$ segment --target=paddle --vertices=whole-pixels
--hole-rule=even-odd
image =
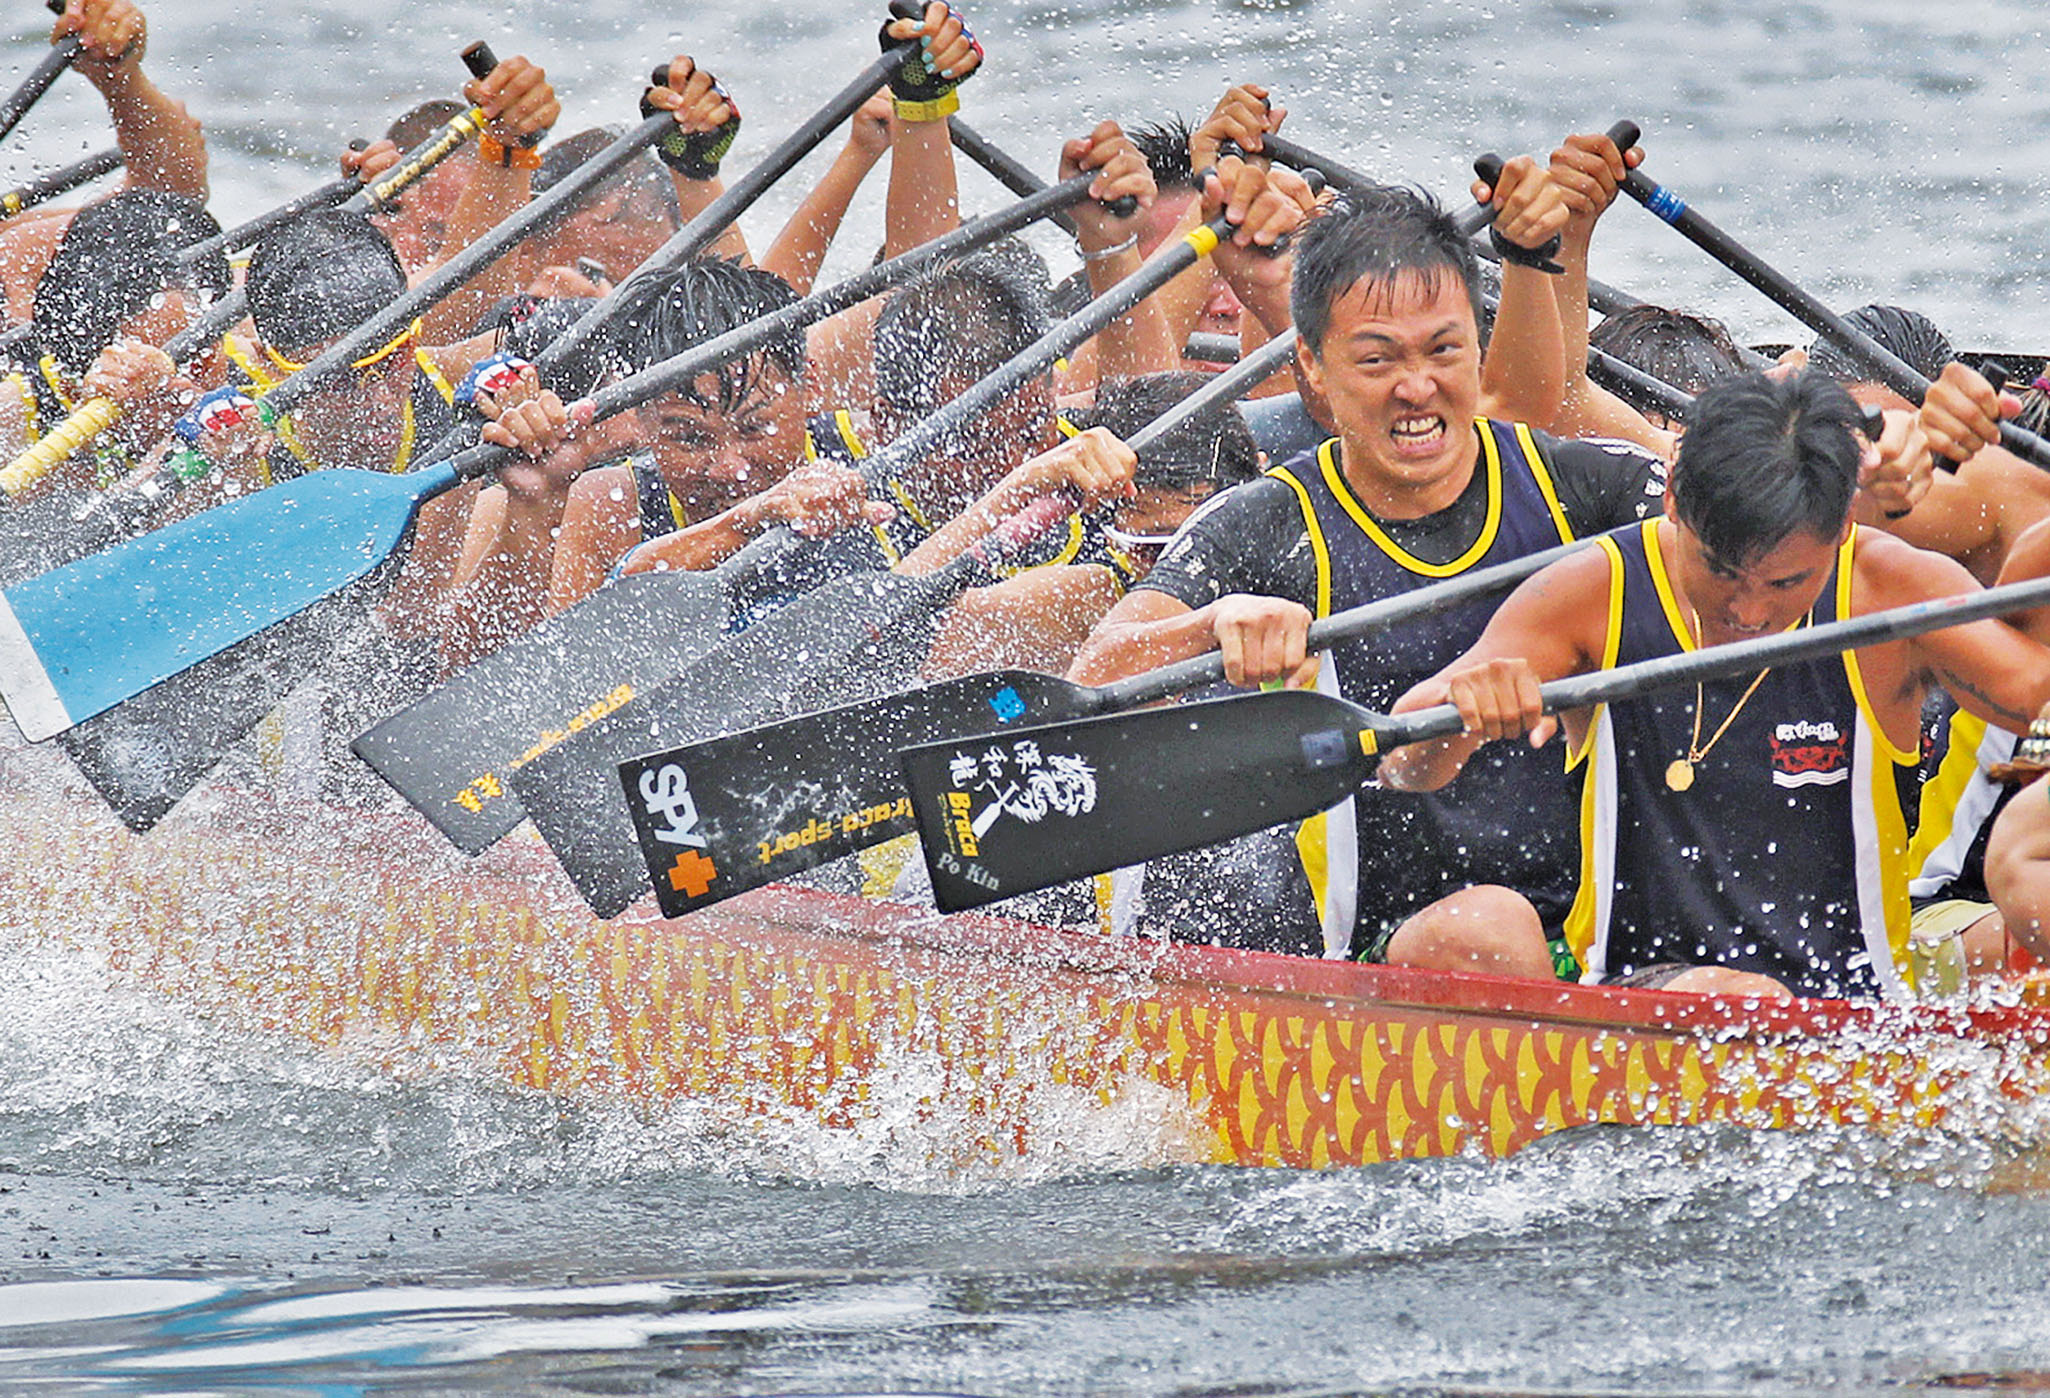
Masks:
[[[1036,193],[1045,187],[1044,183],[1013,157],[986,141],[957,116],[947,118],[951,144],[1016,196],[1025,197]],[[1049,220],[1071,237],[1077,236],[1078,227],[1072,218],[1064,213],[1056,213]]]
[[[1314,691],[1288,690],[1015,730],[1001,736],[918,745],[901,756],[939,907],[952,912],[1308,817],[1343,800],[1371,775],[1380,755],[1398,746],[1459,733],[1462,720],[1449,705],[1392,717]],[[1861,647],[2050,604],[2050,578],[2040,578],[1738,643],[1671,655],[1555,681],[1541,686],[1547,712],[1560,712],[1629,699],[1663,688],[1818,659]],[[658,768],[650,786],[664,793],[673,786]]]
[[[675,676],[713,643],[726,624],[726,603],[700,574],[652,573],[626,576],[457,674],[448,684],[359,737],[354,749],[466,853],[478,852],[514,828],[525,814],[504,784],[511,771],[611,707],[611,695],[639,693]],[[814,324],[941,263],[1030,225],[1049,212],[1085,199],[1094,175],[1082,175],[991,215],[985,216],[693,350],[700,372],[710,372],[790,330]]]
[[[0,196],[0,218],[11,217],[119,169],[125,164],[125,157],[118,148],[110,148],[41,175]]]
[[[578,889],[601,915],[611,916],[647,893],[648,869],[638,850],[632,811],[617,782],[620,762],[660,748],[673,748],[807,710],[873,697],[886,705],[925,666],[943,613],[969,588],[989,580],[991,565],[1068,516],[1073,504],[1042,500],[999,528],[967,554],[928,576],[867,572],[829,582],[718,646],[675,679],[554,750],[515,778],[513,786]],[[1293,336],[1269,342],[1236,369],[1217,376],[1133,438],[1131,448],[1141,453],[1206,407],[1230,401],[1288,362]],[[775,835],[783,818],[762,806],[743,773],[729,799],[736,823],[756,822],[734,847],[752,851],[757,839]],[[700,906],[783,876],[787,869],[762,865],[719,881],[690,906]],[[684,899],[666,893],[664,909],[675,916]],[[834,856],[815,843],[805,847],[818,861]],[[853,837],[836,854],[873,842]],[[882,774],[884,783],[894,783],[894,768]],[[743,868],[729,857],[721,868]]]
[[[472,107],[449,121],[411,151],[394,169],[368,186],[356,187],[353,181],[335,181],[306,196],[317,208],[341,184],[356,189],[339,206],[346,211],[370,214],[387,207],[400,191],[411,185],[484,128],[487,120],[481,108]],[[119,420],[120,408],[113,400],[98,396],[83,403],[0,472],[0,501],[21,494]],[[164,353],[182,366],[211,348],[247,314],[247,293],[239,286],[210,305],[196,322],[164,344]],[[306,380],[301,395],[373,346],[391,339],[392,329],[373,339],[359,328],[293,378]],[[461,277],[444,281],[444,274],[483,243],[450,260],[400,302],[430,306],[487,263],[474,261]],[[497,61],[481,41],[463,50],[463,59],[477,77],[485,76]],[[180,251],[188,266],[230,244],[226,233]],[[350,349],[349,358],[334,359],[337,350]],[[258,232],[258,237],[283,219],[279,218]],[[266,399],[275,402],[277,388]]]
[[[12,94],[0,103],[0,139],[4,139],[83,49],[83,40],[74,33],[55,43]],[[65,0],[45,0],[45,8],[58,15],[64,12]]]
[[[1875,380],[1919,405],[1930,386],[1930,380],[1782,275],[1692,208],[1683,199],[1653,181],[1641,168],[1632,170],[1622,186],[1634,199],[1812,330],[1837,342],[1872,373]],[[2010,422],[2000,423],[2000,443],[2006,450],[2050,470],[2050,442]]]
[[[1203,256],[1230,230],[1222,215],[1159,249],[1135,271],[953,401],[862,462],[859,469],[873,482],[924,459],[962,423],[998,404]],[[692,661],[716,646],[729,620],[794,593],[808,592],[830,580],[820,568],[819,550],[782,527],[763,535],[710,573],[685,576],[711,612],[711,622],[696,629]],[[596,789],[608,789],[611,758],[586,764],[568,746],[610,743],[640,722],[631,706],[624,708],[515,772],[511,785],[539,830],[562,858],[584,868],[579,835],[586,822],[575,795],[566,794],[569,770],[595,770]],[[594,907],[611,907],[624,887],[628,899],[638,880],[618,871],[631,867],[617,860],[611,890],[580,888]],[[604,848],[618,850],[616,839]]]
[[[1378,188],[1386,184],[1284,137],[1268,134],[1262,137],[1261,154],[1297,169],[1319,169],[1335,187],[1343,190]],[[1588,285],[1590,305],[1605,315],[1642,304],[1640,300],[1612,286],[1590,279]],[[1624,149],[1637,141],[1638,129],[1635,123],[1623,120],[1611,128],[1608,134]],[[1501,259],[1487,239],[1476,237],[1473,244],[1476,254],[1487,261],[1499,263]],[[1482,177],[1492,184],[1494,176],[1484,173]],[[1499,163],[1489,167],[1499,175]]]
[[[134,828],[147,829],[212,768],[226,748],[253,727],[262,714],[320,663],[343,627],[336,616],[355,617],[381,593],[377,587],[350,584],[348,606],[321,605],[317,614],[280,623],[280,635],[243,643],[68,733],[64,744],[105,800]],[[780,147],[680,230],[640,269],[538,358],[544,367],[563,358],[627,304],[624,293],[652,268],[692,256],[719,236],[769,186],[868,97],[893,61],[901,62],[910,49],[906,44],[883,56]],[[572,179],[588,190],[639,153],[647,132],[665,133],[660,114],[579,169]],[[619,639],[659,644],[668,617],[660,608],[624,621]],[[426,462],[450,455],[476,440],[458,429],[420,458]],[[140,521],[154,509],[146,500],[130,512]],[[148,753],[149,762],[131,761],[135,753]],[[246,662],[254,668],[246,677],[237,668]]]

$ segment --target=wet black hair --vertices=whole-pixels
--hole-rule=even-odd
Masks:
[[[1007,238],[906,284],[891,296],[878,315],[872,334],[876,397],[910,421],[928,416],[944,405],[950,385],[981,380],[1046,333],[1051,323],[1051,293],[1046,266],[1036,253],[1015,238]]]
[[[153,189],[130,189],[81,208],[71,220],[37,284],[33,300],[34,343],[71,376],[82,374],[117,335],[123,323],[144,310],[166,289],[175,288],[221,296],[231,288],[232,277],[224,255],[217,251],[189,270],[178,257],[179,249],[220,234],[219,224],[195,200]]]
[[[770,272],[727,259],[707,258],[689,261],[667,275],[624,285],[608,353],[619,372],[635,372],[700,345],[795,302],[798,295],[784,279]],[[747,398],[762,368],[773,365],[794,382],[801,381],[807,368],[806,337],[802,329],[789,328],[751,355],[716,371],[719,411],[731,411]],[[693,385],[680,390],[688,400],[708,410],[714,407]]]
[[[606,186],[626,192],[626,204],[658,210],[672,230],[681,227],[681,210],[673,182],[651,150],[627,164]],[[614,128],[594,127],[551,143],[543,155],[541,167],[535,171],[531,183],[531,196],[538,198],[619,138],[622,132]]]
[[[1898,306],[1869,304],[1845,314],[1842,318],[1927,378],[1934,379],[1956,356],[1949,340],[1928,316]],[[1873,374],[1844,349],[1825,337],[1819,337],[1810,348],[1807,366],[1843,383],[1873,382]]]
[[[1839,382],[1810,368],[1781,380],[1751,371],[1710,384],[1698,398],[1670,478],[1676,512],[1713,558],[1739,567],[1770,550],[1800,529],[1830,540],[1843,528],[1854,494],[1861,454],[1861,410]]]
[[[244,284],[257,336],[281,352],[295,357],[353,329],[405,293],[409,281],[387,237],[361,215],[335,209],[311,211],[275,228],[255,247]]]
[[[1364,280],[1389,286],[1405,275],[1414,275],[1434,295],[1446,277],[1454,278],[1472,309],[1478,326],[1482,321],[1479,280],[1471,244],[1442,205],[1427,192],[1400,186],[1373,186],[1349,189],[1306,222],[1297,236],[1290,297],[1293,324],[1315,354],[1321,355],[1334,304],[1351,288]]]
[[[468,109],[466,104],[452,99],[435,99],[416,106],[393,121],[385,133],[385,138],[393,142],[403,154]]]
[[[1717,320],[1650,304],[1625,308],[1604,318],[1590,333],[1589,344],[1668,384],[1697,395],[1712,383],[1745,369],[1743,355],[1725,327]],[[1620,398],[1641,413],[1665,413],[1663,406],[1624,383],[1613,389]]]
[[[1137,485],[1176,489],[1212,481],[1220,491],[1259,475],[1259,449],[1236,404],[1227,402],[1204,410],[1140,453],[1134,478]],[[1172,371],[1103,381],[1089,410],[1070,415],[1078,427],[1103,426],[1126,442],[1166,411],[1210,381],[1209,375],[1191,371]]]
[[[1178,115],[1172,115],[1159,122],[1136,126],[1128,132],[1129,138],[1147,163],[1157,187],[1162,190],[1193,190],[1195,186],[1189,147],[1192,131],[1187,119]]]

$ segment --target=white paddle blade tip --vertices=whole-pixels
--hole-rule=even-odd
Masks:
[[[25,740],[38,743],[74,726],[74,721],[4,594],[0,596],[0,696]]]

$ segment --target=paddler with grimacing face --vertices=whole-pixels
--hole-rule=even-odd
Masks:
[[[1504,376],[1508,359],[1484,359],[1475,302],[1474,253],[1445,210],[1410,190],[1349,192],[1297,234],[1290,298],[1302,377],[1329,406],[1338,435],[1199,511],[1085,645],[1070,675],[1091,685],[1220,648],[1232,684],[1295,681],[1381,709],[1474,642],[1489,613],[1485,603],[1447,612],[1306,662],[1306,630],[1313,619],[1615,527],[1657,508],[1664,463],[1634,447],[1566,441],[1490,416],[1530,385]],[[1327,954],[1393,961],[1433,921],[1476,916],[1458,900],[1475,884],[1508,883],[1557,930],[1571,902],[1575,874],[1574,806],[1557,763],[1505,749],[1448,792],[1421,799],[1365,787],[1345,806],[1306,824],[1297,842],[1315,895]],[[1520,157],[1477,194],[1496,203],[1495,240],[1506,262],[1494,343],[1541,363],[1530,347],[1559,343],[1547,252],[1568,214],[1549,172]]]

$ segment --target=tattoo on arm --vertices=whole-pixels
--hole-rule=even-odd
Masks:
[[[1961,700],[1966,697],[1976,700],[1987,712],[1999,717],[2003,725],[2018,731],[2026,731],[2033,716],[2008,707],[1982,689],[1949,669],[1938,668],[1935,673],[1939,682]]]

